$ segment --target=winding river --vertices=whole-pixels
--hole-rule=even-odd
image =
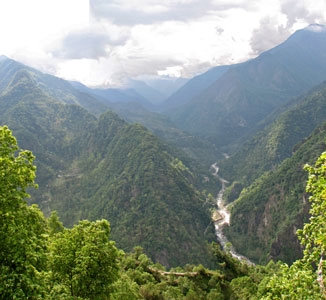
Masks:
[[[242,255],[237,253],[233,246],[232,246],[223,232],[223,228],[225,225],[229,225],[230,221],[230,213],[227,208],[228,207],[224,205],[223,196],[226,187],[227,181],[218,175],[219,168],[216,163],[210,166],[213,170],[213,175],[222,183],[222,187],[218,194],[216,199],[217,203],[217,208],[212,217],[214,222],[215,229],[215,233],[218,241],[223,248],[227,247],[231,255],[235,258],[245,261],[251,265],[255,265],[248,258]]]

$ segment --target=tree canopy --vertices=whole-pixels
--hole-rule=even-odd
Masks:
[[[28,206],[24,199],[29,196],[25,190],[29,187],[34,187],[35,169],[33,162],[34,157],[30,151],[19,151],[16,140],[7,126],[0,127],[0,279],[0,299],[38,299],[42,294],[42,289],[43,283],[42,274],[46,269],[46,224],[42,213],[34,206]]]

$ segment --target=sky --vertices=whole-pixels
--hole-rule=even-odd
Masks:
[[[201,73],[214,66],[238,63],[252,58],[284,41],[295,31],[313,23],[326,24],[326,0],[320,0],[27,0],[0,0],[0,55],[4,55],[45,72],[67,79],[79,81],[89,86],[117,87],[125,84],[129,78],[144,79],[154,76],[184,77],[189,78]]]

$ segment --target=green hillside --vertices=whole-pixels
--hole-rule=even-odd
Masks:
[[[153,135],[140,125],[130,125],[124,122],[113,113],[107,111],[92,128],[81,137],[82,144],[79,145],[83,150],[80,156],[76,158],[68,169],[61,173],[59,178],[50,184],[47,192],[49,198],[47,202],[51,210],[57,210],[65,223],[71,225],[81,218],[92,220],[103,218],[110,220],[112,227],[112,236],[123,249],[130,250],[136,245],[141,245],[153,259],[167,265],[186,264],[189,260],[199,262],[208,255],[208,249],[205,244],[204,232],[209,223],[209,213],[203,206],[206,198],[193,187],[194,181],[193,175],[181,161],[169,154],[166,147]]]
[[[0,95],[8,92],[8,91],[15,83],[19,81],[20,76],[28,76],[30,81],[40,90],[49,97],[56,100],[61,103],[70,104],[78,104],[85,108],[92,113],[97,114],[97,115],[107,110],[107,106],[94,97],[91,96],[86,93],[81,92],[77,90],[67,81],[51,75],[43,73],[33,68],[29,67],[6,57],[0,61]]]
[[[211,142],[207,139],[202,137],[192,135],[179,129],[170,121],[168,117],[156,112],[152,112],[144,108],[140,105],[136,103],[114,103],[109,105],[110,109],[118,114],[127,121],[131,123],[138,123],[143,125],[159,137],[180,150],[179,152],[184,152],[190,158],[197,162],[199,166],[202,165],[207,170],[211,164],[222,158],[221,151]]]
[[[66,104],[52,98],[38,86],[29,72],[23,70],[16,73],[11,83],[0,96],[0,123],[9,125],[23,148],[31,149],[36,156],[38,190],[32,192],[31,203],[38,203],[46,214],[51,210],[57,210],[65,224],[71,226],[81,219],[109,218],[113,226],[112,235],[122,248],[128,250],[137,245],[142,245],[147,253],[155,260],[170,266],[189,262],[210,264],[212,255],[208,251],[207,241],[214,239],[213,228],[210,224],[210,204],[206,200],[207,194],[199,192],[197,187],[209,190],[211,184],[215,182],[213,178],[207,183],[205,177],[208,173],[193,172],[173,154],[178,152],[162,142],[141,125],[130,125],[111,112],[105,113],[98,119],[79,106]]]
[[[286,158],[290,157],[296,148],[296,145],[309,135],[316,127],[326,120],[326,83],[323,83],[315,88],[303,98],[299,98],[288,108],[271,123],[253,137],[246,142],[227,160],[220,162],[220,171],[223,177],[231,181],[238,181],[245,187],[265,172],[274,168]]]
[[[307,175],[303,168],[306,163],[312,164],[326,148],[326,124],[315,130],[304,142],[295,149],[295,152],[291,158],[284,160],[280,166],[274,170],[268,172],[260,177],[251,185],[242,191],[239,198],[232,205],[230,226],[226,229],[226,233],[229,239],[238,251],[253,260],[260,263],[265,263],[272,258],[276,260],[280,259],[285,262],[291,263],[302,254],[296,235],[296,230],[302,227],[304,220],[308,220],[308,196],[305,192],[305,188],[307,179]]]
[[[305,249],[303,259],[297,261],[290,267],[281,263],[270,262],[267,266],[252,266],[231,257],[229,253],[223,252],[218,245],[212,245],[214,256],[213,270],[207,269],[200,265],[196,266],[187,264],[184,268],[178,267],[166,271],[165,267],[159,264],[154,264],[143,252],[142,247],[136,247],[129,253],[119,250],[111,239],[110,223],[103,219],[92,222],[87,220],[81,221],[70,228],[65,228],[54,211],[47,220],[37,207],[27,205],[25,200],[28,196],[27,189],[34,188],[35,170],[33,163],[35,158],[31,152],[20,150],[10,130],[5,126],[0,128],[0,156],[1,160],[0,185],[1,200],[0,221],[0,299],[70,299],[127,300],[141,299],[148,300],[159,299],[163,300],[174,299],[186,300],[197,299],[219,300],[230,299],[239,300],[246,299],[257,300],[280,299],[285,297],[289,299],[323,299],[324,287],[319,284],[325,272],[322,267],[324,246],[325,217],[322,213],[325,202],[326,151],[320,156],[314,167],[308,166],[309,176],[307,191],[311,193],[311,212],[313,216],[298,234]],[[319,262],[317,276],[316,267]]]

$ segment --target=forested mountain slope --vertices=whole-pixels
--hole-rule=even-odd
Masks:
[[[209,141],[207,139],[192,135],[179,129],[172,123],[168,117],[157,112],[154,112],[149,109],[150,105],[145,105],[141,102],[131,98],[126,98],[125,101],[109,101],[109,97],[105,100],[103,95],[110,90],[91,89],[77,82],[72,82],[73,86],[82,91],[96,98],[108,107],[107,108],[119,114],[124,119],[129,122],[142,124],[158,136],[187,154],[191,158],[198,161],[206,167],[207,167],[218,159],[222,157],[216,146]]]
[[[326,151],[320,156],[314,167],[308,166],[309,178],[307,189],[311,194],[311,210],[312,216],[303,229],[298,231],[298,236],[303,238],[302,243],[305,248],[303,259],[296,261],[290,268],[280,262],[275,264],[271,261],[266,267],[249,265],[232,257],[217,245],[212,246],[215,258],[214,270],[207,269],[202,266],[187,265],[183,268],[178,267],[166,272],[164,265],[155,264],[145,255],[140,247],[135,247],[131,254],[118,250],[111,239],[109,222],[105,220],[90,221],[84,220],[70,228],[65,228],[54,211],[47,220],[39,209],[34,206],[28,206],[25,200],[28,195],[26,188],[34,188],[35,168],[33,164],[34,157],[30,151],[21,151],[9,128],[0,126],[1,185],[0,252],[0,299],[86,299],[120,300],[135,299],[206,299],[210,300],[225,299],[270,299],[323,299],[324,287],[320,284],[325,272],[322,266],[323,259],[325,218],[320,212],[325,203]],[[318,273],[315,271],[318,264]]]
[[[303,98],[299,98],[273,122],[267,126],[246,142],[227,160],[220,162],[220,171],[222,176],[230,181],[238,181],[245,186],[251,183],[266,171],[274,168],[286,158],[290,157],[294,150],[294,146],[306,137],[319,125],[326,121],[326,81],[313,90]]]
[[[322,25],[311,25],[305,29],[297,31],[286,41],[277,47],[263,53],[259,57],[231,68],[207,89],[187,103],[172,111],[168,114],[175,123],[182,129],[194,134],[211,137],[218,146],[225,146],[235,142],[241,137],[249,132],[254,130],[258,123],[274,110],[281,106],[290,99],[299,95],[306,90],[326,79],[326,32]]]
[[[66,222],[71,224],[80,218],[92,220],[102,218],[110,220],[112,227],[112,236],[123,249],[131,250],[134,245],[142,245],[150,256],[166,265],[184,264],[189,260],[198,262],[208,254],[204,234],[206,227],[210,224],[208,211],[204,209],[205,198],[193,186],[194,180],[193,175],[179,160],[168,153],[168,149],[143,127],[139,125],[129,125],[113,114],[107,111],[91,129],[82,136],[79,145],[84,151],[64,173],[54,182],[49,187],[49,208],[58,210]]]
[[[9,58],[4,57],[0,61],[0,95],[7,92],[19,77],[19,74],[24,74],[29,77],[30,81],[48,96],[62,103],[71,104],[78,104],[95,114],[99,114],[107,109],[106,106],[97,99],[85,93],[79,91],[72,87],[70,83],[67,81],[51,75],[43,73],[37,70],[22,64]]]
[[[307,221],[308,217],[309,204],[308,200],[309,196],[305,192],[305,188],[307,179],[307,175],[303,168],[306,163],[312,164],[326,149],[326,124],[318,128],[296,148],[292,157],[284,160],[280,166],[274,170],[267,172],[241,193],[239,198],[232,205],[230,226],[226,230],[227,236],[237,250],[256,262],[265,263],[268,259],[272,258],[276,260],[280,259],[285,262],[291,263],[301,255],[301,250],[296,235],[296,230],[302,227],[304,220]]]
[[[9,125],[12,129],[22,147],[31,149],[36,156],[38,190],[33,192],[31,202],[39,204],[44,211],[57,210],[66,225],[71,225],[83,218],[93,219],[106,218],[110,220],[112,225],[112,236],[123,249],[129,250],[136,245],[142,245],[147,253],[154,259],[168,265],[184,264],[188,262],[209,263],[211,258],[206,243],[208,239],[214,238],[212,226],[206,229],[210,222],[209,207],[205,195],[200,193],[195,187],[199,180],[205,185],[204,175],[194,174],[174,155],[168,147],[141,125],[130,125],[111,112],[104,113],[98,120],[80,106],[65,104],[49,96],[39,85],[28,71],[22,70],[17,72],[0,97],[0,123]]]
[[[170,144],[187,154],[187,156],[202,165],[207,170],[211,164],[222,157],[221,151],[212,143],[208,139],[190,134],[179,129],[165,116],[156,112],[151,112],[140,105],[136,103],[113,103],[109,107],[120,116],[130,123],[138,123],[143,125],[151,131],[157,136],[163,139]]]
[[[12,89],[21,77],[29,77],[29,83],[36,87],[47,97],[59,103],[76,104],[85,108],[90,112],[97,116],[109,109],[115,111],[123,118],[129,122],[142,124],[152,131],[152,132],[179,149],[184,152],[193,159],[203,163],[206,167],[215,161],[219,158],[219,152],[217,148],[206,139],[196,137],[177,128],[167,117],[155,112],[151,111],[154,107],[150,100],[148,100],[131,89],[92,89],[78,82],[71,82],[43,73],[3,56],[0,62],[0,94],[5,94]],[[1,109],[6,109],[6,105],[4,105]]]
[[[208,70],[208,71],[204,73],[194,77],[191,79],[183,86],[174,93],[167,99],[163,102],[161,106],[163,111],[171,111],[178,107],[183,105],[191,101],[191,99],[197,96],[206,89],[223,75],[231,66],[218,66]]]

